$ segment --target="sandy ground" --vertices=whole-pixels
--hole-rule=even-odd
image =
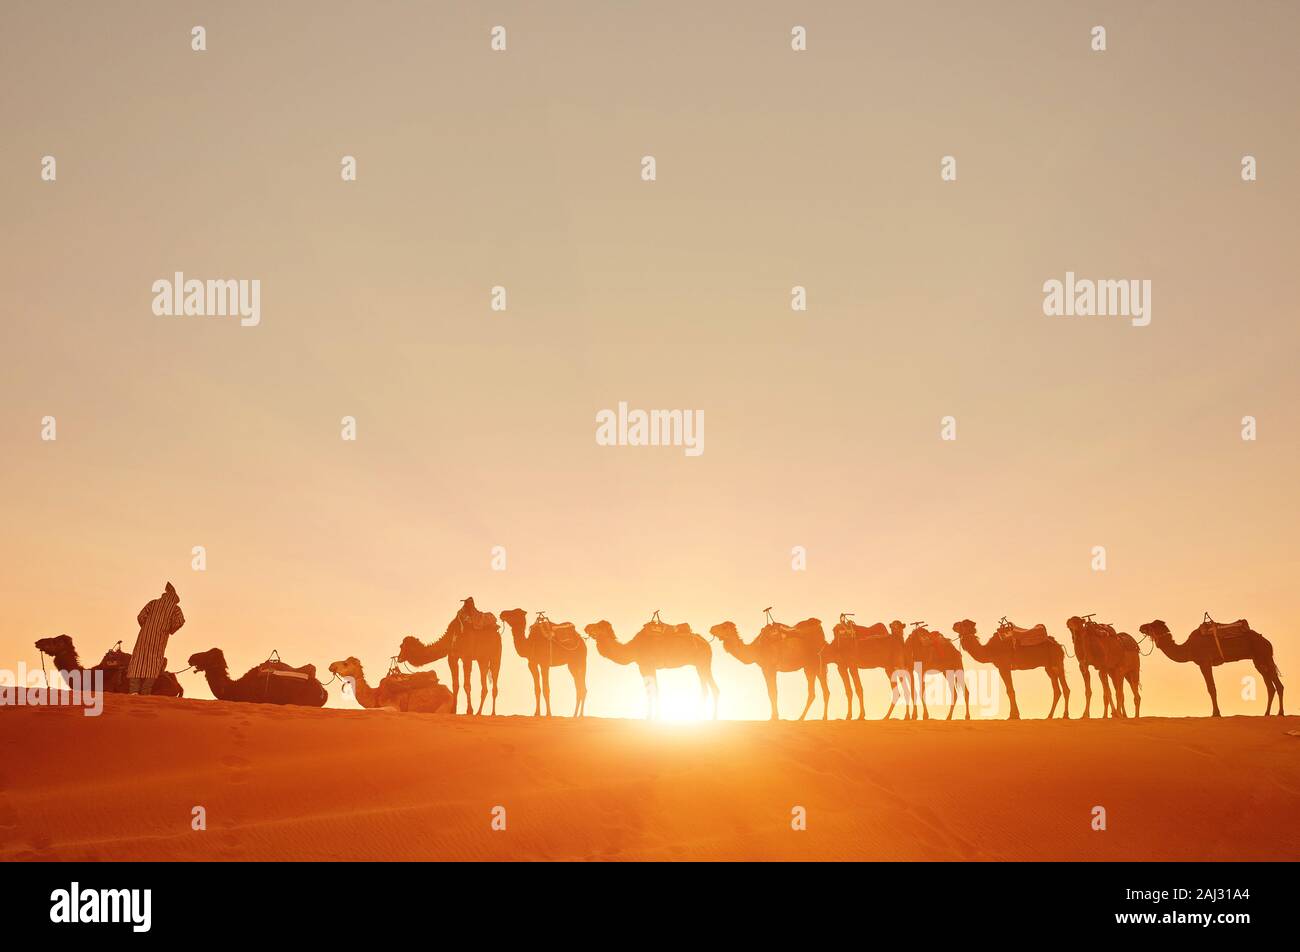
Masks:
[[[467,717],[291,708],[194,700],[110,696],[102,717],[88,718],[71,708],[0,708],[0,859],[941,859],[1300,859],[1300,737],[1300,718],[1146,719],[1139,721],[986,721],[649,724],[637,721]],[[1106,831],[1091,829],[1095,806],[1106,808]],[[195,806],[205,809],[207,830],[191,829]],[[791,829],[796,806],[806,810],[806,830]],[[505,808],[505,831],[491,828],[495,807]]]

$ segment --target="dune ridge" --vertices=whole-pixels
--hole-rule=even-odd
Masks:
[[[433,715],[303,708],[114,695],[100,717],[87,718],[74,708],[0,708],[0,858],[7,860],[382,860],[593,859],[1290,860],[1300,857],[1300,756],[1300,717],[1146,718],[1137,721],[719,722],[660,724],[626,720]],[[1091,829],[1095,806],[1105,807],[1107,830]],[[191,829],[194,807],[205,809],[207,830]],[[791,829],[795,807],[806,810],[806,830]],[[496,807],[505,807],[505,830],[491,828]]]

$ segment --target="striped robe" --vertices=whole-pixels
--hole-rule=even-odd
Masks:
[[[156,678],[162,673],[165,663],[165,651],[169,637],[183,626],[185,620],[179,605],[179,597],[169,585],[169,590],[143,607],[137,618],[140,630],[133,648],[127,671],[128,679],[143,679]]]

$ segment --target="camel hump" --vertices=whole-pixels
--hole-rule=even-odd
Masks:
[[[891,631],[882,623],[877,623],[870,626],[862,626],[848,620],[844,625],[836,625],[835,633],[846,637],[864,641],[869,640],[883,639],[891,637]]]
[[[1227,638],[1240,637],[1252,633],[1251,629],[1247,620],[1243,618],[1231,623],[1221,623],[1209,618],[1207,612],[1206,619],[1198,630],[1220,640]]]
[[[1126,651],[1138,651],[1139,647],[1137,642],[1128,632],[1118,632],[1115,636],[1122,647]]]
[[[125,669],[129,664],[131,657],[130,653],[121,650],[119,641],[118,645],[106,652],[98,667],[107,671],[118,669]]]
[[[998,629],[998,633],[1003,639],[1010,640],[1016,647],[1028,647],[1038,645],[1050,640],[1045,625],[1041,624],[1028,628],[1022,628],[1010,622],[1007,622]]]
[[[576,648],[580,642],[581,638],[574,624],[570,622],[564,622],[556,623],[543,616],[532,627],[531,631],[538,636],[552,642],[559,647],[570,650]]]
[[[653,618],[643,626],[638,635],[649,635],[659,637],[667,636],[678,637],[691,637],[693,633],[688,623],[668,623],[658,620],[658,611]]]

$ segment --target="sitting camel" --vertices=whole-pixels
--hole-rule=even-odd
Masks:
[[[859,719],[865,719],[864,695],[859,669],[882,668],[891,686],[891,703],[883,719],[890,719],[900,697],[907,696],[905,720],[915,718],[914,701],[903,633],[905,626],[901,621],[894,620],[887,628],[883,622],[866,627],[855,624],[850,613],[841,613],[840,620],[833,628],[832,646],[824,656],[825,661],[837,664],[844,684],[849,709],[847,719],[852,719],[852,695],[850,691],[850,678],[858,699]]]
[[[581,717],[585,711],[586,685],[587,645],[572,623],[553,623],[540,611],[530,631],[525,636],[526,612],[520,608],[501,612],[501,619],[509,626],[516,652],[526,660],[533,679],[536,705],[534,716],[540,716],[544,696],[547,716],[551,716],[549,674],[550,668],[559,665],[567,666],[574,681],[576,697],[574,717]]]
[[[393,668],[379,683],[378,688],[372,688],[367,684],[361,663],[355,656],[329,665],[330,672],[351,684],[355,698],[364,707],[370,709],[380,708],[404,712],[427,713],[455,713],[455,696],[440,681],[434,671],[404,673]]]
[[[495,614],[478,610],[472,597],[462,600],[462,606],[447,627],[442,637],[427,646],[411,635],[401,641],[397,658],[401,662],[423,667],[447,656],[451,674],[453,695],[458,701],[461,670],[463,666],[467,707],[465,713],[481,714],[487,697],[489,677],[491,681],[492,715],[495,711],[502,651],[501,632]],[[476,712],[472,706],[471,678],[475,661],[480,666],[480,702]]]
[[[719,691],[711,672],[712,649],[709,643],[685,624],[671,625],[660,622],[657,610],[649,621],[628,643],[619,642],[611,624],[603,620],[585,626],[584,631],[595,643],[598,654],[620,665],[636,664],[646,687],[648,703],[647,719],[657,716],[658,696],[657,670],[689,666],[695,667],[700,681],[702,706],[711,696],[714,720],[718,715]]]
[[[1040,625],[1032,629],[1020,629],[1003,619],[996,633],[984,644],[977,639],[975,623],[968,619],[954,624],[953,630],[957,633],[961,646],[976,662],[993,664],[999,672],[1010,699],[1010,719],[1020,719],[1012,678],[1012,671],[1044,668],[1053,687],[1053,702],[1047,718],[1052,718],[1058,702],[1064,693],[1063,717],[1068,718],[1069,690],[1064,671],[1064,649],[1056,640],[1047,635],[1045,627]]]
[[[316,678],[314,665],[293,668],[280,661],[274,652],[271,659],[247,671],[237,682],[230,679],[224,653],[217,648],[194,654],[189,659],[189,665],[204,674],[214,696],[217,700],[322,707],[327,699],[327,691]]]
[[[83,676],[99,671],[103,673],[103,690],[107,693],[128,693],[127,668],[131,655],[120,650],[121,641],[107,653],[99,665],[88,670],[82,668],[71,637],[65,634],[57,636],[38,640],[34,644],[38,650],[53,658],[55,666],[60,672],[80,671]],[[179,698],[183,696],[183,690],[175,675],[164,670],[155,681],[151,693],[153,695]]]
[[[918,622],[907,637],[905,643],[910,689],[912,676],[919,682],[916,686],[921,699],[924,720],[929,718],[925,695],[925,678],[927,674],[936,673],[942,674],[951,692],[953,702],[945,720],[951,720],[957,703],[957,685],[960,684],[965,704],[965,719],[969,719],[969,689],[964,669],[960,650],[940,632],[926,629],[923,622]]]
[[[765,609],[767,622],[753,641],[747,644],[742,639],[734,622],[726,621],[713,626],[709,632],[721,640],[725,651],[746,664],[757,664],[763,673],[771,706],[771,721],[779,720],[777,682],[777,673],[803,670],[807,683],[807,700],[799,719],[804,720],[816,697],[816,683],[820,681],[824,703],[823,719],[827,719],[829,700],[823,651],[829,647],[819,619],[809,618],[792,627],[774,622],[769,609]]]
[[[1265,716],[1270,714],[1275,693],[1278,701],[1278,716],[1284,716],[1282,682],[1273,655],[1273,647],[1267,638],[1251,629],[1244,618],[1227,626],[1212,621],[1207,614],[1203,622],[1180,644],[1175,642],[1166,622],[1157,620],[1141,625],[1139,630],[1154,641],[1155,645],[1168,657],[1177,662],[1191,662],[1201,669],[1212,703],[1212,716],[1221,717],[1212,668],[1226,662],[1250,659],[1266,683],[1268,694]]]
[[[1071,616],[1067,621],[1085,690],[1085,719],[1090,717],[1091,689],[1090,668],[1096,668],[1103,691],[1103,717],[1127,717],[1123,682],[1128,681],[1134,697],[1135,717],[1140,716],[1140,652],[1137,642],[1128,633],[1118,632],[1110,625],[1094,622],[1090,616]],[[1114,688],[1114,700],[1112,700],[1112,684]]]

